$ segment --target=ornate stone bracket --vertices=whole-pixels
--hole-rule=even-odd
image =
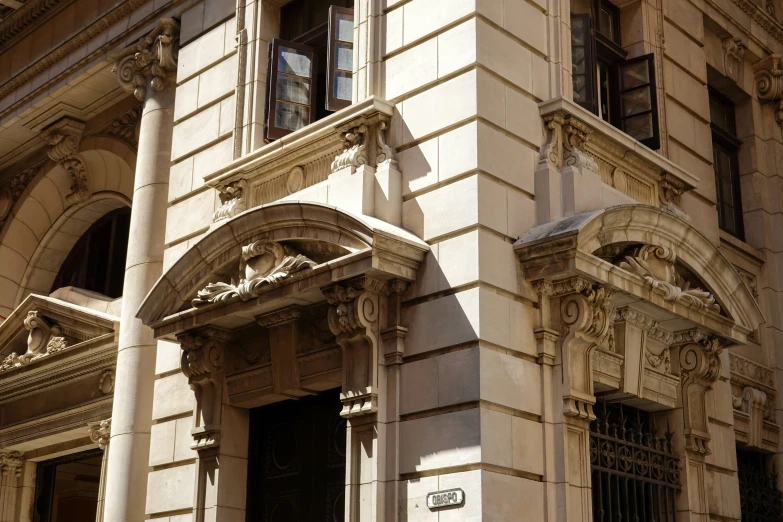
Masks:
[[[343,351],[343,386],[341,397],[343,404],[341,416],[348,418],[378,412],[379,366],[380,340],[385,342],[384,361],[395,363],[401,360],[405,329],[394,326],[381,332],[382,322],[386,315],[389,294],[399,294],[405,285],[397,282],[388,283],[368,276],[362,276],[321,289],[329,304],[328,317],[329,327]]]
[[[115,56],[116,62],[113,69],[121,86],[128,91],[133,93],[138,100],[144,101],[147,94],[147,88],[151,87],[155,92],[161,92],[169,85],[174,85],[177,66],[180,23],[172,18],[164,18],[159,20],[154,30],[149,34],[138,41],[136,45],[125,49]]]
[[[230,219],[244,211],[247,210],[247,180],[241,179],[230,183],[225,186],[218,186],[219,198],[221,202],[221,206],[213,213],[213,222],[216,223],[223,220]]]
[[[285,245],[272,241],[256,241],[242,248],[242,253],[239,269],[241,275],[239,283],[210,283],[203,289],[198,292],[197,296],[191,303],[196,307],[238,298],[244,301],[258,296],[260,291],[265,287],[278,282],[296,273],[312,268],[316,263],[304,255]]]
[[[712,384],[717,381],[721,371],[721,362],[719,357],[722,350],[723,341],[717,337],[711,336],[697,329],[675,332],[673,344],[680,347],[679,359],[684,421],[685,446],[688,451],[697,455],[711,454],[709,443],[711,439],[708,429],[708,421],[706,407],[706,392],[712,388]]]
[[[587,125],[570,116],[554,113],[543,117],[544,122],[547,133],[547,141],[540,151],[539,164],[548,163],[558,169],[569,166],[576,167],[583,167],[598,173],[598,167],[594,159],[584,150],[584,145],[589,138],[592,131]]]
[[[388,165],[396,167],[397,163],[393,150],[386,142],[385,135],[389,128],[390,122],[387,116],[383,116],[375,123],[363,123],[349,129],[340,135],[343,142],[343,149],[335,158],[331,165],[332,173],[347,167],[358,168],[365,165],[373,167]]]
[[[201,451],[220,445],[220,434],[224,373],[223,368],[224,350],[231,337],[231,333],[211,326],[201,329],[181,334],[177,337],[182,347],[181,367],[183,372],[188,378],[189,385],[194,392],[196,403],[193,419],[194,423],[191,433],[193,440],[190,448]]]
[[[777,54],[773,54],[761,60],[754,65],[754,80],[759,100],[763,102],[772,102],[777,103],[777,108],[775,114],[776,121],[783,124],[783,56]]]
[[[664,172],[659,179],[659,197],[662,208],[685,221],[690,222],[691,218],[681,209],[681,195],[689,189],[682,181]]]
[[[111,428],[111,418],[88,425],[88,434],[90,438],[101,450],[106,451],[110,442]]]
[[[540,298],[549,301],[556,299],[551,309],[558,312],[559,317],[552,318],[553,325],[559,324],[559,328],[546,328],[546,317],[542,323],[545,327],[536,332],[543,342],[547,340],[552,342],[559,338],[560,342],[560,359],[563,375],[563,412],[565,416],[588,420],[594,419],[593,406],[595,402],[593,383],[592,352],[599,346],[611,352],[612,324],[613,313],[610,304],[612,291],[581,277],[574,277],[554,282],[536,281],[533,286],[539,291]],[[550,309],[550,302],[542,305]],[[555,334],[559,329],[560,335]]]
[[[91,195],[86,167],[83,161],[77,154],[78,149],[85,123],[65,116],[53,124],[44,129],[43,134],[49,145],[48,156],[68,172],[71,178],[71,192],[65,197],[66,203],[70,206],[86,199]]]
[[[723,60],[725,75],[737,82],[741,81],[744,61],[745,46],[739,38],[728,36],[722,39],[722,46],[724,53]]]
[[[0,372],[27,365],[44,357],[61,351],[69,346],[67,340],[62,334],[61,327],[53,325],[36,311],[29,311],[24,321],[24,326],[29,332],[27,340],[27,350],[22,356],[12,351],[0,364]]]

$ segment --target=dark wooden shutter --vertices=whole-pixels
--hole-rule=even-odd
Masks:
[[[317,68],[315,63],[316,49],[310,46],[284,40],[274,39],[271,45],[270,65],[268,79],[268,91],[266,137],[270,139],[278,139],[307,125],[314,121],[314,105],[316,87],[314,79]]]
[[[654,60],[654,54],[649,54],[618,63],[619,86],[620,128],[625,132],[649,148],[654,150],[660,148],[660,138]]]
[[[353,9],[340,7],[332,5],[329,10],[328,59],[326,109],[330,111],[336,111],[350,105],[352,100],[353,82],[352,74],[353,64],[354,14]]]
[[[596,75],[596,42],[592,20],[589,14],[573,14],[571,18],[571,42],[573,97],[574,101],[592,113],[597,114]]]

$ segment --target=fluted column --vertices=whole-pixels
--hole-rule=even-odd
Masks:
[[[162,272],[173,121],[176,65],[179,23],[172,19],[161,19],[153,32],[139,40],[138,44],[118,54],[115,68],[120,84],[144,102],[141,120],[125,275],[116,371],[116,376],[103,518],[108,522],[138,522],[145,519],[145,509],[156,351],[156,344],[152,330],[145,326],[135,316],[145,296]]]
[[[0,452],[0,522],[15,522],[16,510],[16,502],[18,491],[18,482],[22,467],[23,461],[22,454],[18,452]]]

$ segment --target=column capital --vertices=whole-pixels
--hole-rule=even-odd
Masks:
[[[114,71],[121,86],[128,91],[133,93],[138,100],[144,101],[147,93],[147,88],[151,87],[156,92],[162,92],[169,84],[173,84],[176,75],[180,25],[178,21],[172,18],[161,18],[153,31],[139,40],[136,44],[121,51],[115,57]]]
[[[21,470],[24,459],[22,453],[15,451],[0,451],[0,474],[5,475],[12,474],[17,477],[21,474]]]
[[[759,61],[753,66],[754,74],[754,81],[759,101],[765,102],[773,102],[778,104],[775,116],[777,123],[783,123],[783,57],[779,54],[772,54]]]
[[[111,424],[111,418],[99,422],[91,423],[88,427],[88,433],[90,438],[100,449],[105,451],[107,448],[110,440]]]

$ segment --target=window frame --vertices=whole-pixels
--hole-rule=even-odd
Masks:
[[[598,110],[597,82],[596,73],[597,66],[596,56],[595,31],[593,17],[589,14],[571,14],[571,27],[573,32],[573,20],[576,19],[583,23],[585,28],[584,56],[585,66],[585,102],[575,102],[593,114],[597,114]],[[571,50],[572,70],[572,83],[574,78],[573,67],[573,45]]]
[[[350,15],[351,21],[354,22],[355,9],[331,5],[329,12],[327,46],[326,90],[326,111],[337,111],[349,106],[352,104],[352,100],[346,100],[338,98],[334,95],[334,86],[333,81],[338,71],[346,71],[343,69],[337,69],[337,61],[336,57],[337,49],[337,44],[345,41],[341,40],[337,40],[337,25],[336,21],[339,14]],[[352,39],[351,46],[352,54],[355,43]],[[351,70],[351,77],[353,82],[353,71]]]
[[[739,168],[739,150],[743,142],[730,131],[736,132],[736,110],[733,102],[713,88],[709,88],[709,102],[716,101],[725,109],[729,111],[730,119],[729,131],[723,129],[711,121],[710,126],[712,138],[713,156],[713,168],[715,175],[716,203],[718,215],[718,221],[720,229],[744,242],[745,236]],[[726,217],[722,211],[724,206],[721,176],[718,171],[717,158],[718,151],[722,151],[729,157],[731,170],[730,175],[731,190],[733,199],[731,203],[736,230],[732,230],[726,227]]]
[[[286,40],[275,38],[269,45],[270,54],[268,72],[267,114],[266,115],[265,136],[267,140],[279,139],[296,131],[280,127],[275,124],[275,111],[277,100],[277,81],[280,74],[279,69],[279,53],[280,47],[288,47],[311,54],[310,74],[309,78],[310,84],[310,102],[307,106],[309,110],[307,126],[314,123],[316,94],[317,49],[309,45],[292,40]],[[303,106],[294,102],[289,102],[284,100],[284,102]],[[305,76],[296,76],[301,79]],[[304,33],[303,37],[309,33]]]
[[[651,53],[641,56],[629,59],[617,64],[616,75],[617,73],[617,82],[616,105],[615,113],[618,119],[617,127],[627,134],[624,122],[627,118],[623,117],[622,110],[622,97],[623,93],[643,88],[645,86],[638,86],[630,89],[622,90],[622,69],[640,62],[647,61],[648,67],[648,74],[649,82],[645,85],[650,92],[650,110],[641,112],[631,116],[636,116],[649,113],[652,115],[652,136],[638,141],[652,150],[656,150],[660,148],[660,126],[658,114],[657,84],[655,72],[654,53]]]

